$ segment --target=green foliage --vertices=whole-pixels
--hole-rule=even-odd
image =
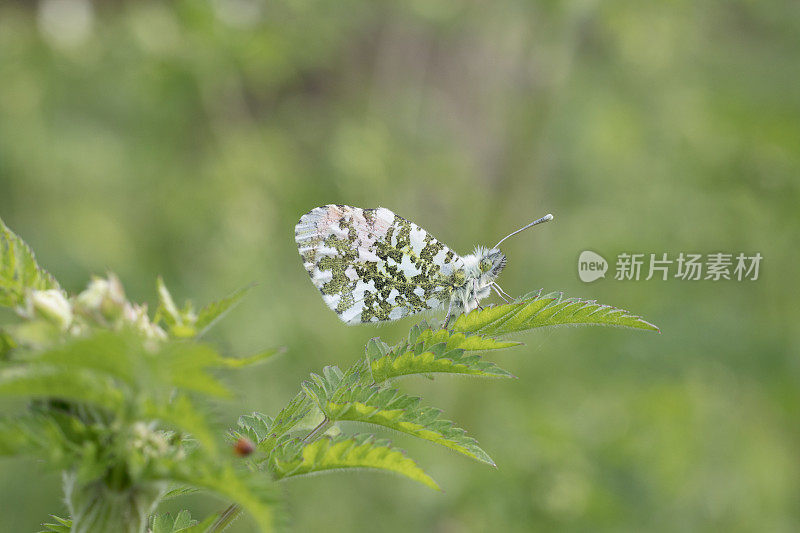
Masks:
[[[379,425],[442,445],[480,461],[494,465],[493,461],[486,452],[481,449],[473,438],[466,436],[466,431],[457,427],[451,422],[439,418],[441,411],[434,408],[420,406],[420,398],[406,395],[397,390],[375,386],[367,387],[362,386],[351,389],[329,400],[324,406],[323,411],[330,420],[355,421]]]
[[[312,400],[303,392],[299,392],[274,418],[258,413],[253,413],[249,415],[244,415],[239,418],[237,429],[231,432],[237,438],[248,438],[257,444],[259,450],[268,455],[280,439],[296,428],[311,414],[314,406]]]
[[[169,513],[160,514],[153,517],[150,533],[205,533],[209,531],[213,531],[212,526],[218,518],[216,515],[212,515],[200,522],[191,518],[191,514],[186,510],[182,510],[173,518]]]
[[[170,513],[165,513],[157,514],[151,517],[148,533],[203,533],[210,531],[210,527],[218,517],[215,515],[211,515],[201,523],[196,520],[192,519],[191,515],[188,510],[183,510],[173,517]],[[72,520],[62,518],[55,516],[51,517],[58,523],[46,523],[42,524],[46,529],[38,533],[70,533],[72,526]]]
[[[438,485],[421,469],[401,451],[390,446],[387,440],[377,439],[372,435],[359,435],[347,436],[341,435],[334,437],[324,436],[318,440],[308,443],[301,440],[294,440],[284,444],[275,450],[269,461],[270,470],[277,479],[326,471],[348,469],[377,469],[400,474],[439,491]]]
[[[197,524],[197,520],[192,520],[190,513],[184,509],[174,517],[168,513],[159,514],[154,516],[151,521],[151,533],[174,533],[183,532]]]
[[[220,300],[208,304],[202,308],[197,314],[197,318],[194,324],[194,328],[198,331],[197,336],[201,336],[207,331],[219,320],[223,317],[234,307],[235,307],[254,285],[250,285],[237,290],[228,296]]]
[[[244,509],[263,531],[271,530],[282,513],[276,481],[323,472],[352,469],[375,470],[399,474],[438,491],[438,485],[412,458],[374,434],[343,434],[339,422],[353,422],[395,431],[435,443],[494,467],[493,460],[466,431],[440,416],[442,412],[391,386],[399,378],[414,375],[456,374],[487,377],[513,377],[482,355],[522,344],[496,337],[541,327],[570,324],[618,325],[658,331],[656,327],[619,309],[561,296],[532,294],[510,304],[484,308],[458,318],[451,328],[434,328],[424,321],[412,327],[406,339],[392,346],[375,337],[366,344],[365,354],[344,370],[330,365],[301,384],[301,390],[274,418],[258,413],[241,417],[229,436],[237,440],[236,452],[248,458],[237,463],[232,452],[224,452],[204,405],[211,401],[230,398],[231,393],[212,370],[242,368],[266,360],[278,352],[272,349],[244,359],[229,359],[196,339],[240,300],[248,287],[196,312],[190,301],[180,310],[162,280],[158,278],[159,307],[152,321],[145,307],[128,302],[117,277],[95,278],[84,292],[68,299],[36,264],[28,247],[3,225],[5,301],[13,303],[24,322],[1,330],[0,396],[29,400],[28,410],[0,419],[0,455],[38,457],[64,472],[64,489],[70,517],[45,525],[50,531],[142,533],[148,524],[152,533],[221,531]],[[184,511],[175,516],[154,513],[161,500],[199,489],[208,490],[236,503],[198,524]]]
[[[460,316],[453,325],[453,330],[495,336],[524,331],[536,328],[564,325],[607,325],[659,331],[657,327],[646,321],[621,309],[575,298],[563,298],[562,293],[552,293],[541,295],[542,290],[520,297],[517,302],[479,310]]]
[[[3,267],[2,292],[25,322],[4,327],[0,368],[0,396],[29,401],[27,410],[0,418],[0,455],[37,457],[63,472],[65,499],[71,516],[46,525],[51,531],[141,533],[170,485],[179,484],[172,494],[200,488],[238,503],[264,532],[273,528],[279,496],[272,481],[261,474],[250,470],[226,448],[221,447],[219,434],[205,407],[210,401],[232,397],[230,391],[211,371],[223,368],[238,368],[264,360],[276,352],[270,350],[246,359],[226,359],[210,345],[186,341],[185,329],[196,324],[185,320],[179,328],[165,287],[159,282],[168,334],[148,316],[145,307],[128,302],[117,277],[94,278],[86,290],[70,298],[56,288],[57,284],[35,263],[32,253],[19,238],[3,226],[1,246]],[[202,531],[219,517],[213,516],[202,524],[192,524],[185,513],[173,519],[160,515],[151,520],[156,531]],[[202,311],[204,329],[234,304],[238,296]],[[191,305],[180,317],[192,316]]]
[[[441,410],[421,405],[420,398],[409,396],[388,385],[393,381],[404,376],[443,373],[490,377],[512,377],[510,373],[485,360],[478,352],[491,352],[520,345],[517,341],[499,340],[494,336],[548,326],[572,324],[622,325],[641,329],[658,330],[654,326],[621,310],[575,299],[562,300],[560,295],[540,297],[538,293],[523,298],[517,303],[485,308],[458,318],[450,329],[432,327],[424,321],[412,327],[407,338],[392,347],[375,337],[366,344],[366,358],[360,358],[346,371],[334,366],[325,367],[321,375],[313,374],[301,386],[301,390],[275,419],[259,413],[240,417],[237,428],[230,433],[235,437],[252,439],[261,454],[253,460],[254,466],[267,467],[276,479],[346,468],[370,468],[398,473],[434,488],[439,487],[420,467],[386,442],[373,440],[373,435],[344,435],[335,423],[345,421],[383,427],[436,443],[490,465],[495,463],[473,438],[451,421],[440,419]],[[317,425],[302,439],[294,435],[300,430],[308,431],[310,419]]]
[[[666,333],[658,338],[623,330],[550,329],[507,336],[528,346],[486,357],[521,378],[515,382],[443,378],[393,384],[435,405],[481,441],[500,466],[500,474],[451,456],[434,465],[447,494],[425,502],[395,479],[348,475],[303,481],[290,487],[296,531],[351,532],[379,523],[383,533],[430,530],[566,531],[800,531],[800,432],[796,430],[800,399],[798,351],[800,235],[800,18],[797,1],[625,2],[455,2],[447,0],[270,2],[254,1],[111,2],[107,1],[0,1],[0,217],[31,244],[39,261],[65,288],[82,289],[87,269],[113,268],[136,298],[150,300],[155,270],[162,272],[180,307],[187,296],[200,306],[254,279],[263,284],[209,333],[223,345],[249,351],[259,339],[291,349],[278,374],[270,365],[253,369],[251,377],[219,373],[248,407],[225,411],[241,415],[258,409],[274,417],[304,378],[330,364],[346,368],[375,334],[394,345],[416,319],[379,327],[344,328],[318,298],[296,258],[290,231],[302,211],[327,202],[392,208],[461,253],[480,243],[490,245],[528,220],[552,210],[557,222],[504,242],[509,261],[499,283],[515,295],[543,287],[624,307],[655,322]],[[613,280],[614,256],[621,252],[741,252],[763,253],[762,276],[757,282],[622,281]],[[4,532],[30,532],[60,504],[44,502],[58,477],[39,477],[29,463],[5,460],[0,493]],[[610,260],[606,278],[584,285],[575,274],[577,254],[587,246]],[[197,517],[218,509],[216,502],[197,502]],[[423,466],[432,465],[423,447],[415,456]],[[249,533],[241,520],[225,533]]]
[[[25,300],[26,291],[33,290],[61,290],[55,278],[37,264],[34,253],[25,242],[9,229],[0,218],[0,306],[11,307],[22,305]]]
[[[198,311],[196,311],[191,301],[187,301],[182,309],[178,308],[160,276],[157,280],[157,286],[159,298],[159,304],[156,314],[156,322],[163,321],[172,336],[179,338],[201,337],[219,320],[240,302],[253,285],[246,286],[234,292],[225,298],[208,304]]]
[[[463,333],[444,330],[433,331],[424,322],[413,328],[407,341],[391,347],[377,338],[370,340],[366,347],[367,361],[374,380],[378,382],[403,376],[419,374],[445,373],[489,377],[513,377],[510,373],[483,359],[480,355],[468,352],[499,349],[514,346],[520,343],[502,342],[495,339],[475,336],[466,337]]]
[[[70,533],[72,524],[72,522],[70,519],[66,519],[53,515],[51,518],[57,523],[45,523],[41,525],[46,528],[38,533]]]

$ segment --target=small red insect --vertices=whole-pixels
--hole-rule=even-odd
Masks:
[[[250,440],[246,438],[239,438],[234,445],[233,448],[235,454],[241,457],[247,456],[251,454],[255,451],[255,447],[254,443]]]

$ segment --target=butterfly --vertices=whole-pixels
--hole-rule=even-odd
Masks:
[[[511,297],[494,282],[506,264],[506,257],[498,247],[506,239],[532,226],[551,220],[553,216],[549,214],[509,234],[491,248],[477,246],[472,254],[461,256],[436,239],[422,228],[385,208],[365,209],[343,205],[328,205],[315,208],[302,216],[295,227],[295,238],[300,256],[313,284],[320,290],[324,302],[348,325],[395,320],[427,310],[447,307],[446,326],[454,313],[471,311],[479,306],[480,300],[490,295],[493,289],[504,301]]]

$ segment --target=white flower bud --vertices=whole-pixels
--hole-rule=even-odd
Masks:
[[[118,278],[113,274],[109,274],[108,278],[94,278],[86,289],[75,298],[76,311],[87,317],[91,317],[104,323],[113,323],[122,315],[126,301],[122,286]]]
[[[146,305],[126,304],[123,315],[124,320],[147,338],[152,339],[165,340],[167,337],[166,333],[158,326],[150,322]]]
[[[109,285],[108,280],[101,278],[93,278],[88,287],[75,298],[76,306],[79,306],[82,310],[91,311],[98,310],[100,307],[105,294],[107,294]]]
[[[34,315],[41,317],[56,325],[62,330],[66,330],[71,323],[73,318],[72,309],[69,302],[61,291],[56,289],[32,291],[29,297],[29,303]]]

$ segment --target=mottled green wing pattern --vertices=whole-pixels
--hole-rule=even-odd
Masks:
[[[414,313],[448,305],[454,287],[463,283],[464,269],[462,258],[418,226],[384,208],[368,209],[337,205],[318,207],[303,215],[295,228],[295,237],[301,257],[314,285],[320,290],[324,301],[347,324],[395,320]]]

